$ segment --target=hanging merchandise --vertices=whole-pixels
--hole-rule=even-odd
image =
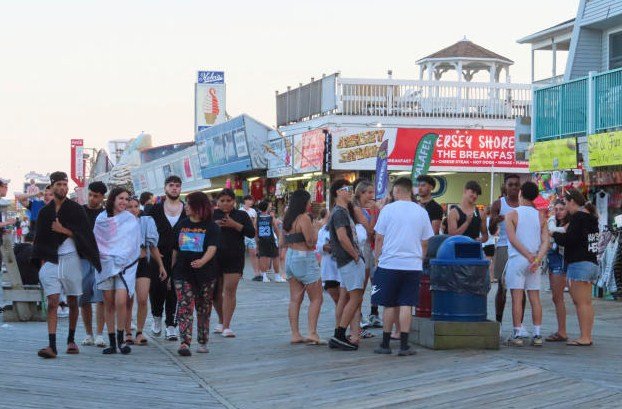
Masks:
[[[264,197],[264,180],[260,178],[253,181],[250,186],[250,194],[254,199],[257,202],[261,201]]]
[[[244,195],[243,184],[243,180],[239,177],[237,175],[234,181],[234,185],[233,189],[236,196],[237,197],[243,197]]]
[[[322,203],[325,201],[324,198],[324,183],[322,180],[318,180],[316,185],[315,194],[315,202],[318,203]]]
[[[599,219],[599,224],[601,231],[608,223],[608,211],[610,194],[605,191],[601,189],[596,194],[595,201]]]
[[[309,194],[311,198],[313,198],[315,197],[316,181],[312,180],[308,182],[306,186],[306,190]]]
[[[284,197],[285,192],[285,188],[286,184],[281,180],[278,180],[275,186],[275,196],[280,199]]]
[[[225,188],[230,189],[232,188],[232,182],[230,178],[227,178],[225,184]]]

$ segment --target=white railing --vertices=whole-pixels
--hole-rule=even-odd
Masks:
[[[343,115],[359,115],[389,117],[435,117],[458,118],[470,117],[494,119],[505,119],[531,115],[531,84],[428,81],[398,80],[390,79],[351,79],[337,77],[337,113]]]

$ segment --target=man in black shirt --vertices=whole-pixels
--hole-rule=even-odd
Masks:
[[[443,209],[432,197],[432,191],[436,186],[436,182],[434,178],[428,175],[421,175],[416,178],[418,185],[418,193],[419,203],[424,207],[428,214],[435,235],[439,234],[441,223],[443,216]]]
[[[83,293],[79,300],[80,307],[86,334],[86,336],[81,345],[90,346],[95,345],[99,347],[105,347],[106,345],[103,335],[104,319],[103,295],[101,290],[97,289],[95,282],[95,270],[88,260],[82,259],[82,275],[83,273],[82,289]],[[103,182],[97,181],[88,185],[88,199],[87,204],[83,205],[92,230],[94,227],[96,218],[103,210],[103,203],[107,188]],[[96,317],[97,333],[96,337],[93,336],[92,319],[92,303],[96,303]]]

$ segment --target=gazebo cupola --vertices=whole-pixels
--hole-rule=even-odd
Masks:
[[[416,62],[420,68],[420,80],[440,81],[447,72],[455,71],[458,82],[466,81],[470,82],[477,73],[481,71],[488,71],[491,83],[498,83],[502,72],[505,71],[505,81],[510,82],[509,68],[514,62],[509,59],[484,48],[470,41],[466,38],[452,45],[434,53]]]

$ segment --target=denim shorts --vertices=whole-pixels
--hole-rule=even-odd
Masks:
[[[79,300],[79,305],[84,306],[91,303],[96,303],[103,302],[103,295],[102,291],[98,289],[95,280],[96,270],[88,260],[81,259],[82,267],[82,295]]]
[[[286,275],[287,279],[293,278],[305,285],[314,283],[321,280],[320,268],[314,251],[302,251],[289,248],[286,255]]]
[[[347,264],[341,267],[338,267],[338,271],[340,275],[341,279],[340,286],[348,291],[358,290],[358,289],[362,290],[364,288],[365,278],[365,261],[361,258],[358,263],[353,260]]]
[[[552,275],[565,275],[567,267],[564,261],[563,256],[556,251],[550,249],[547,255],[548,269]]]
[[[567,269],[567,280],[571,281],[594,282],[598,277],[599,268],[597,264],[587,261],[582,261],[568,264]]]

